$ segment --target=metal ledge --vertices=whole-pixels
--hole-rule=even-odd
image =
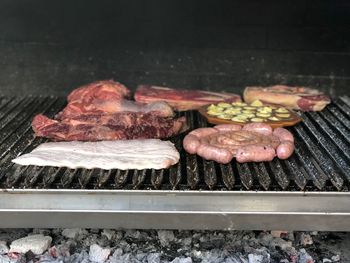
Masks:
[[[266,230],[272,229],[293,230],[350,231],[350,193],[340,192],[237,192],[231,191],[223,192],[201,191],[146,191],[104,190],[20,190],[3,189],[0,193],[0,228],[35,227],[43,227],[47,228],[58,227],[111,228],[156,229],[222,229],[231,230],[235,229]]]

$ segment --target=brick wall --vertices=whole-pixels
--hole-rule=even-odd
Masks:
[[[240,92],[245,85],[284,83],[294,85],[311,85],[324,90],[335,96],[349,93],[348,88],[350,81],[350,1],[288,0],[283,1],[273,0],[222,0],[210,1],[160,0],[138,1],[134,0],[104,1],[91,1],[1,0],[0,8],[0,92],[4,94],[52,94],[63,95],[76,86],[96,79],[113,78],[120,81],[133,88],[140,83],[145,83],[187,88],[200,88],[210,90],[228,90]]]

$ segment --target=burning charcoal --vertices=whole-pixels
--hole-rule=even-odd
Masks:
[[[76,253],[71,256],[70,261],[71,262],[89,262],[89,254],[84,250],[79,253]]]
[[[180,258],[178,257],[176,258],[169,263],[192,263],[192,259],[190,257],[184,258]]]
[[[32,235],[19,239],[18,239],[12,242],[10,246],[10,252],[23,253],[27,253],[30,249],[33,253],[37,254],[41,254],[48,249],[53,239],[49,236],[37,235]]]
[[[340,256],[338,255],[334,255],[336,256],[332,256],[331,258],[333,262],[339,262],[340,260]]]
[[[118,263],[135,262],[140,262],[129,253],[127,253],[123,255],[123,251],[121,249],[117,249],[110,258],[109,261],[111,263]]]
[[[62,235],[68,238],[74,239],[78,239],[79,236],[85,236],[89,233],[84,229],[76,228],[67,229],[69,228],[62,230]]]
[[[99,246],[104,247],[111,246],[112,242],[109,240],[108,240],[106,236],[101,236],[100,238],[96,240],[96,242]]]
[[[5,254],[9,252],[9,247],[8,249],[7,242],[5,241],[0,241],[0,253],[1,255]]]
[[[298,263],[314,263],[314,261],[312,257],[307,253],[305,249],[301,249],[299,250],[298,259]]]
[[[158,233],[158,237],[160,242],[163,247],[165,247],[169,245],[169,241],[170,242],[174,241],[175,237],[173,231],[161,230],[160,230],[156,233]]]
[[[123,236],[128,237],[129,237],[133,239],[137,239],[139,238],[141,234],[140,231],[130,230],[126,230],[125,235]]]
[[[180,238],[180,240],[182,245],[185,246],[190,246],[192,243],[192,238],[190,237],[186,238],[185,238],[181,240]]]
[[[67,244],[63,244],[56,246],[51,247],[48,251],[51,256],[55,258],[64,257],[69,257],[70,255],[70,248],[69,244],[65,243]]]
[[[147,262],[158,263],[160,262],[160,258],[161,254],[159,253],[152,253],[148,255],[147,258]]]
[[[30,249],[29,251],[25,253],[25,257],[27,262],[32,261],[34,261],[36,257],[36,256]]]
[[[270,234],[266,233],[262,233],[260,236],[260,240],[259,238],[261,244],[266,247],[268,247],[273,239],[273,236]]]
[[[262,260],[264,259],[263,255],[261,255],[249,254],[248,257],[248,262],[251,263],[261,263],[265,262]]]
[[[31,231],[30,229],[1,229],[0,232],[0,240],[6,241],[6,242],[10,243],[14,240],[27,236]]]
[[[275,238],[271,241],[270,246],[270,247],[276,249],[278,247],[283,250],[287,250],[285,249],[292,247],[292,242],[283,240],[284,239],[279,238]]]
[[[40,229],[36,228],[34,229],[33,230],[33,234],[40,234],[46,236],[51,236],[51,230],[47,229]]]
[[[205,263],[210,263],[214,262],[216,263],[223,262],[225,257],[223,251],[216,249],[212,249],[214,250],[207,251],[200,253],[197,254],[197,258],[203,260],[200,262]]]
[[[82,244],[86,247],[90,247],[92,245],[97,243],[98,241],[98,235],[96,234],[89,234],[89,235],[85,237],[82,241]]]
[[[97,245],[98,244],[94,244],[90,246],[89,255],[89,259],[94,262],[105,262],[108,258],[111,252],[112,251],[108,248],[104,249]]]
[[[313,245],[311,244],[313,244],[313,240],[311,236],[311,235],[303,233],[301,233],[299,239],[299,244],[303,246]]]
[[[278,238],[283,236],[281,235],[284,235],[289,232],[285,231],[271,231],[271,234],[272,236]]]
[[[103,236],[104,236],[109,240],[110,240],[115,237],[116,233],[115,231],[108,229],[104,229],[102,233],[100,234]]]
[[[140,261],[142,261],[147,258],[147,253],[143,253],[142,251],[137,251],[136,255],[135,256],[136,259]]]
[[[98,234],[100,233],[100,229],[95,228],[91,228],[89,232],[91,233]]]

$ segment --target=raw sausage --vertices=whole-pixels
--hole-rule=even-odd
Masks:
[[[222,148],[215,147],[208,144],[201,144],[198,148],[197,150],[197,154],[203,157],[204,159],[209,160],[213,160],[224,164],[228,163],[232,160],[233,156],[233,155],[229,150]]]
[[[276,156],[276,152],[274,148],[270,146],[263,146],[249,145],[238,149],[236,154],[236,158],[237,162],[243,163],[246,162],[255,162],[272,161],[275,156]]]
[[[294,143],[290,141],[282,141],[280,145],[278,146],[276,151],[277,153],[278,158],[282,159],[286,159],[290,157],[292,154],[294,150]]]
[[[254,131],[259,133],[262,134],[267,135],[271,135],[273,131],[271,126],[268,125],[263,123],[251,123],[244,125],[244,126],[242,130],[250,131]]]
[[[294,136],[287,130],[283,128],[277,128],[273,131],[273,135],[277,136],[281,141],[289,141],[294,142]]]
[[[214,128],[220,131],[237,131],[242,129],[242,126],[241,125],[229,124],[220,124],[222,125],[218,125],[214,126]]]

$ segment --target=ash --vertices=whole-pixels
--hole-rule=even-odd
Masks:
[[[129,263],[147,262],[158,263],[162,262],[183,263],[201,262],[206,263],[257,263],[276,262],[287,263],[292,262],[303,263],[350,262],[350,233],[326,232],[294,232],[272,231],[184,231],[162,230],[123,230],[101,229],[0,229],[0,263],[33,262],[48,262],[59,263],[90,262]]]

